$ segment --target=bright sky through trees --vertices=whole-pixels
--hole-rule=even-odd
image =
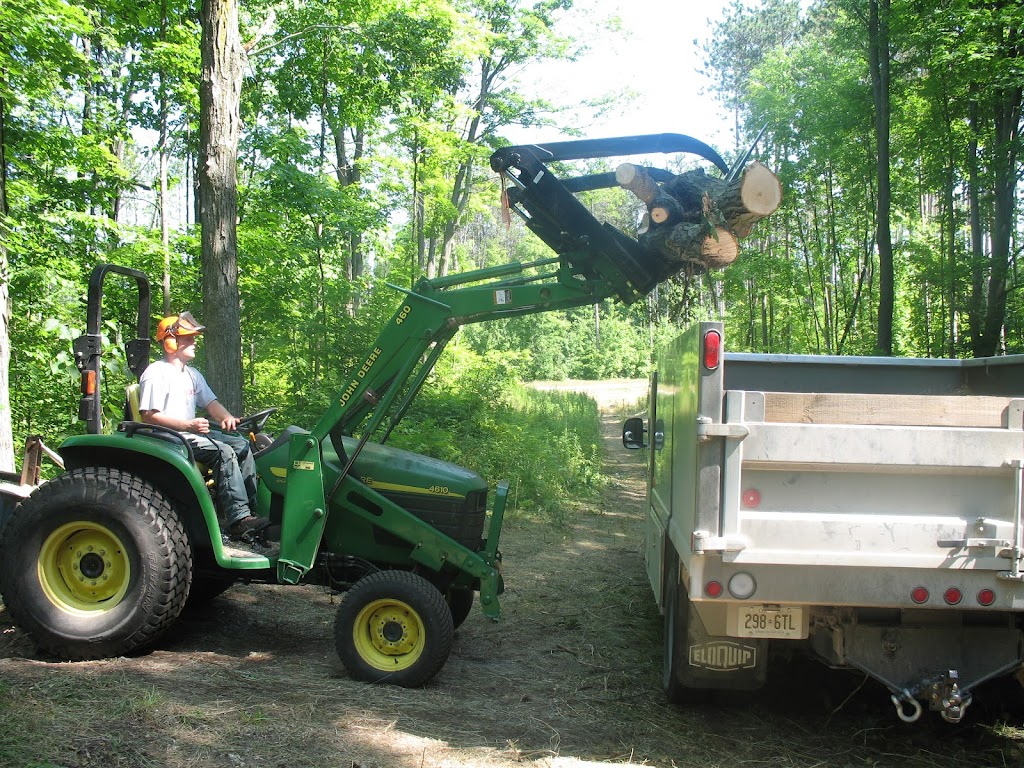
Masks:
[[[588,44],[590,50],[577,61],[535,64],[520,75],[528,93],[535,92],[557,105],[569,105],[599,98],[610,93],[633,92],[634,97],[595,120],[587,118],[569,121],[587,138],[667,132],[688,134],[726,150],[731,140],[731,116],[706,91],[710,82],[701,73],[704,43],[732,0],[704,0],[698,3],[680,0],[580,0],[562,28]],[[531,142],[565,138],[552,128],[526,130],[509,137],[515,142]],[[601,23],[618,16],[618,28],[606,29]]]

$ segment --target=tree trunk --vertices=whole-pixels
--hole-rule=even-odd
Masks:
[[[202,258],[204,321],[208,328],[206,336],[206,376],[219,399],[234,415],[242,415],[241,345],[236,232],[237,204],[236,160],[240,129],[240,100],[243,52],[239,33],[237,0],[202,0],[201,19],[202,25],[200,99],[200,160],[198,172],[199,207],[202,236]]]
[[[877,158],[876,242],[879,260],[878,350],[881,355],[893,355],[894,273],[890,218],[891,190],[890,173],[890,55],[888,22],[890,14],[890,0],[870,0],[869,29],[869,60],[875,116],[875,133]]]
[[[15,463],[9,389],[11,348],[10,341],[10,325],[11,313],[9,289],[9,266],[6,246],[8,206],[6,195],[6,185],[7,175],[5,145],[6,103],[0,95],[0,471],[15,471]],[[6,83],[7,71],[0,71],[0,82]]]
[[[163,313],[166,316],[171,314],[171,297],[170,262],[168,208],[168,161],[169,157],[168,146],[168,114],[169,110],[165,80],[166,74],[162,64],[159,73],[159,209],[161,236],[161,246],[163,254],[163,273],[162,277]],[[163,43],[166,39],[167,21],[167,0],[162,0],[161,5],[160,30],[160,38]]]
[[[993,115],[995,125],[993,154],[994,197],[991,245],[992,249],[984,333],[981,356],[991,356],[1001,352],[1002,335],[1005,319],[1015,202],[1019,130],[1024,89],[1018,87],[998,90]]]
[[[980,124],[977,101],[972,99],[969,109],[970,140],[968,147],[968,192],[971,240],[971,295],[968,308],[968,319],[971,336],[972,353],[975,357],[982,356],[984,329],[984,278],[983,274],[984,256],[984,236],[981,211],[979,168],[979,146]],[[976,86],[971,87],[972,94],[976,96]]]

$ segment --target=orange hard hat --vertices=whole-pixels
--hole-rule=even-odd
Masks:
[[[195,336],[204,332],[206,326],[200,325],[188,311],[177,315],[168,316],[162,319],[158,325],[156,340],[163,343],[163,347],[166,352],[172,354],[176,352],[178,348],[176,338],[184,336]]]
[[[158,325],[156,340],[161,341],[170,337],[199,335],[205,331],[205,326],[199,324],[189,312],[184,312],[179,315],[173,315],[163,318]]]

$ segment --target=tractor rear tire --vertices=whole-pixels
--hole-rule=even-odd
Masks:
[[[192,572],[192,552],[186,532],[168,499],[149,483],[128,473],[112,468],[81,468],[42,484],[17,508],[0,539],[0,593],[11,616],[45,654],[72,661],[111,657],[129,653],[155,640],[178,618],[188,596]]]
[[[352,677],[367,682],[392,684],[404,687],[418,687],[429,681],[443,666],[451,650],[454,631],[451,612],[441,592],[424,578],[410,572],[389,570],[371,573],[356,582],[344,596],[336,616],[335,627],[336,648],[342,663]]]

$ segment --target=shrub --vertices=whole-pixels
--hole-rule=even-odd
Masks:
[[[395,446],[466,466],[484,477],[493,489],[502,478],[510,481],[509,516],[521,514],[559,524],[565,523],[569,502],[590,496],[600,485],[600,423],[595,401],[583,394],[568,392],[541,392],[522,386],[513,373],[515,361],[505,356],[481,356],[464,349],[439,362],[438,369],[390,440]]]

